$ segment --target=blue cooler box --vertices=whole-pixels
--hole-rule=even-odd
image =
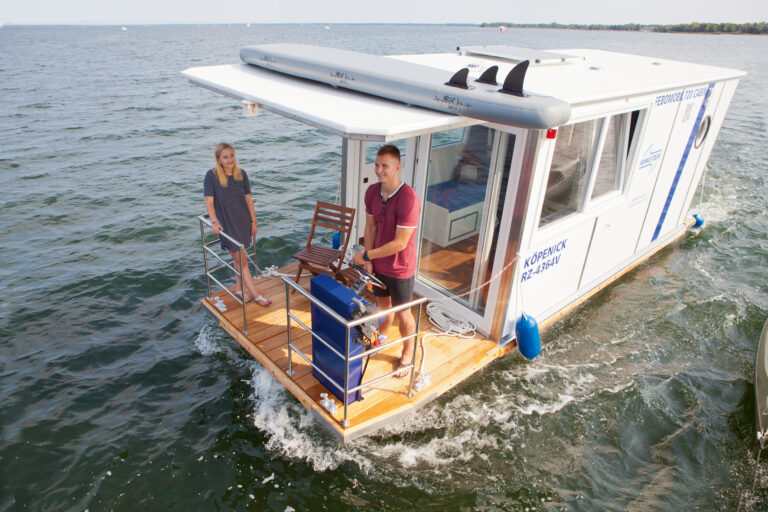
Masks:
[[[363,299],[328,275],[322,274],[310,279],[310,293],[339,315],[348,320],[356,306],[353,299]],[[312,344],[312,362],[342,388],[340,390],[313,367],[313,376],[340,400],[344,402],[343,397],[345,366],[345,360],[335,354],[313,335]],[[349,344],[350,357],[363,353],[364,349],[362,345],[352,341],[355,330],[351,328],[349,339],[345,339],[346,328],[313,303],[311,309],[311,328],[343,356],[346,350],[345,342]],[[362,358],[349,362],[349,389],[360,385],[362,377]],[[345,404],[349,404],[357,400],[357,392],[349,392]]]

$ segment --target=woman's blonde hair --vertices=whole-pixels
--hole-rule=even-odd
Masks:
[[[218,181],[222,187],[226,187],[228,182],[226,173],[225,172],[219,161],[220,154],[226,149],[231,149],[234,154],[234,149],[232,145],[226,142],[220,142],[215,149],[215,155],[216,163],[215,170]],[[237,181],[242,181],[243,177],[241,170],[237,162],[236,156],[235,159],[232,176]]]

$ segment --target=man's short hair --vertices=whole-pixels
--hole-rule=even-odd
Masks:
[[[396,159],[399,163],[401,158],[400,151],[396,146],[391,144],[387,144],[380,147],[377,152],[377,156],[389,155]]]

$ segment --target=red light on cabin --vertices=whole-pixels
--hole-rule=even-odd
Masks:
[[[549,139],[555,139],[557,132],[557,130],[555,129],[548,129],[546,133],[546,138]]]

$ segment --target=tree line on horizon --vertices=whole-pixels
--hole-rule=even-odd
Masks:
[[[750,34],[768,34],[768,23],[764,22],[754,23],[703,23],[695,22],[686,24],[664,25],[648,25],[635,23],[610,25],[600,24],[578,24],[542,23],[538,24],[526,23],[511,23],[495,22],[480,24],[484,27],[539,28],[591,30],[639,31],[694,33],[701,33]]]

